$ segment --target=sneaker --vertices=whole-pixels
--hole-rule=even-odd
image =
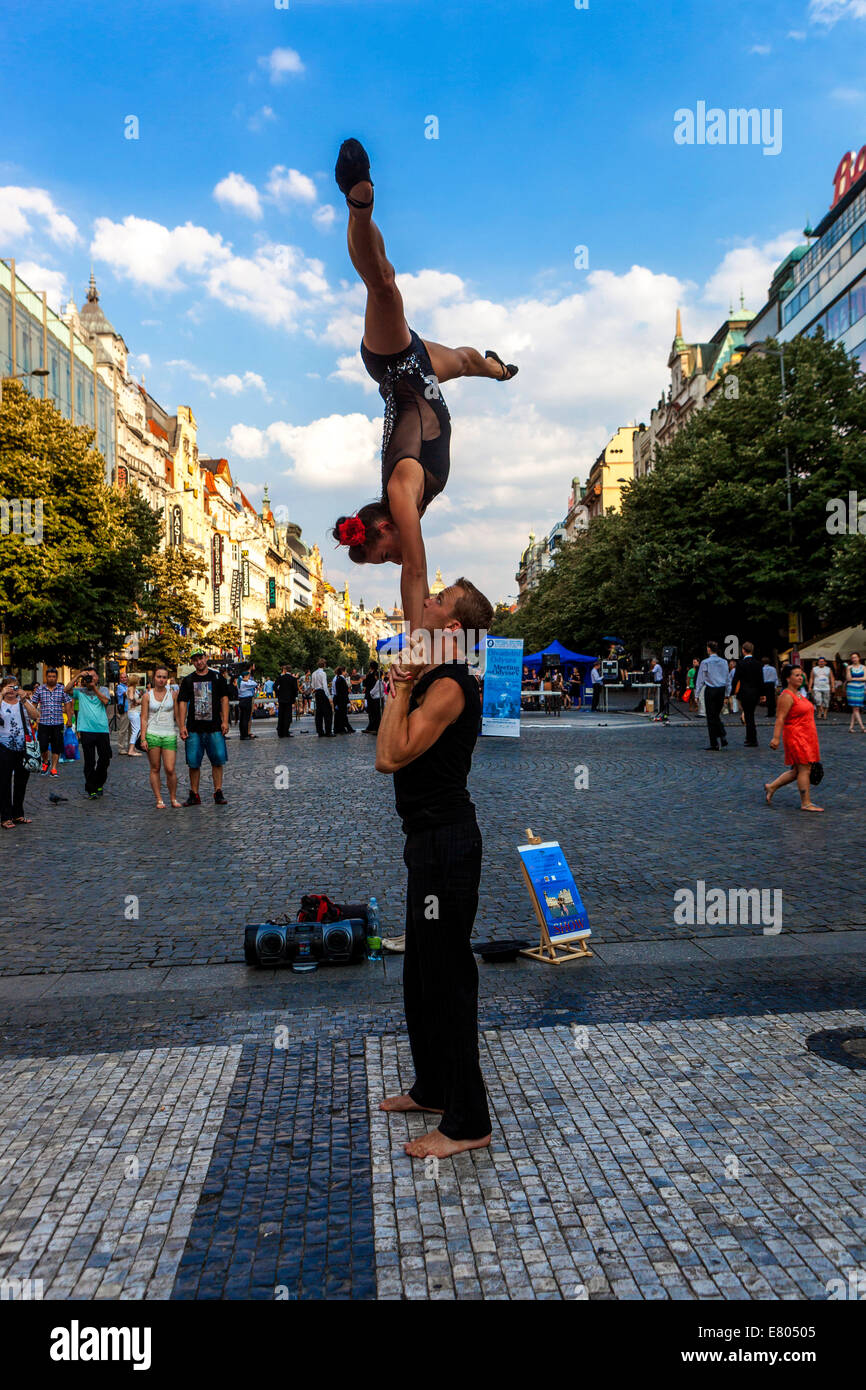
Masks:
[[[41,764],[41,774],[45,775],[48,771],[48,765],[46,761]]]
[[[382,945],[385,950],[392,953],[405,953],[405,934],[392,938],[382,938]]]
[[[55,777],[59,776],[59,771],[56,769],[51,769],[50,774],[50,776]]]
[[[214,802],[219,805],[226,805],[227,801],[221,789],[218,789],[213,796]]]
[[[99,800],[99,791],[94,791],[89,793],[89,799],[94,800]]]
[[[99,787],[97,790],[96,795],[101,798],[104,792],[104,787]]]
[[[190,790],[187,800],[182,804],[188,807],[201,805],[201,800],[200,795]]]

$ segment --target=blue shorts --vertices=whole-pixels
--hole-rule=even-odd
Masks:
[[[205,752],[211,764],[215,767],[224,765],[227,761],[227,751],[225,738],[221,731],[201,733],[194,731],[190,731],[185,742],[185,756],[187,766],[192,769],[200,769]]]

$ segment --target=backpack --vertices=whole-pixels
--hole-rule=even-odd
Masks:
[[[340,920],[344,913],[326,895],[308,894],[302,897],[297,920],[305,922],[331,922]]]

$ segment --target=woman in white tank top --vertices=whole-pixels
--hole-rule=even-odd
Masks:
[[[162,799],[160,777],[160,764],[164,769],[172,808],[182,805],[177,799],[177,775],[175,770],[177,742],[177,694],[169,687],[169,672],[165,666],[158,666],[154,672],[152,689],[145,695],[142,706],[141,740],[150,762],[149,780],[156,799],[156,809],[166,809]]]

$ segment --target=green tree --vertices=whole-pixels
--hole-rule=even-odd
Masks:
[[[286,614],[272,619],[267,627],[258,622],[253,624],[250,635],[251,659],[258,671],[275,676],[284,662],[294,670],[305,669],[306,657],[306,644],[294,614]]]
[[[222,651],[239,647],[242,641],[242,635],[239,627],[230,622],[224,622],[208,630],[203,640],[209,645]]]
[[[749,637],[766,650],[787,646],[787,614],[799,612],[807,636],[823,626],[847,622],[862,609],[864,561],[858,538],[835,538],[827,529],[827,503],[853,490],[866,495],[866,392],[862,373],[840,345],[826,342],[820,334],[785,344],[786,393],[783,399],[778,356],[753,353],[735,367],[737,392],[716,391],[716,400],[697,413],[658,456],[653,472],[624,490],[621,512],[593,520],[586,532],[564,548],[532,594],[503,625],[526,639],[530,650],[555,638],[584,651],[599,651],[602,637],[613,630],[632,648],[674,641],[685,655],[702,651],[706,637]],[[787,507],[786,446],[791,475],[791,508]]]
[[[341,663],[350,668],[356,667],[360,670],[365,669],[371,657],[371,651],[368,644],[358,632],[347,629],[337,634],[345,655]]]
[[[295,670],[313,669],[323,656],[331,669],[354,660],[354,649],[347,649],[329,629],[324,618],[301,609],[273,619],[267,627],[260,623],[254,624],[251,633],[251,659],[261,673],[275,675],[284,661]]]
[[[150,556],[147,562],[148,581],[142,601],[138,625],[149,628],[149,637],[140,645],[139,660],[149,664],[162,662],[173,668],[187,660],[196,641],[203,641],[204,616],[202,601],[192,584],[207,575],[207,564],[197,556],[182,547],[171,547],[166,551]],[[186,628],[186,635],[181,635],[179,628]]]
[[[71,425],[50,402],[35,399],[17,383],[6,382],[0,412],[0,496],[4,504],[3,533],[0,537],[0,605],[16,664],[33,664],[39,660],[77,665],[96,656],[118,649],[125,635],[136,627],[136,617],[147,579],[146,561],[159,545],[160,519],[134,488],[121,495],[105,482],[105,459],[94,449],[94,431]]]

